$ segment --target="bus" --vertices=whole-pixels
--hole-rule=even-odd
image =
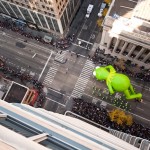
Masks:
[[[89,4],[87,10],[86,18],[89,18],[90,15],[94,6],[95,5]]]

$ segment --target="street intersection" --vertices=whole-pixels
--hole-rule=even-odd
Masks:
[[[15,69],[27,72],[31,75],[38,79],[43,83],[47,90],[47,100],[44,106],[44,108],[50,111],[59,112],[63,113],[69,109],[69,101],[74,97],[80,97],[82,96],[90,102],[96,103],[100,105],[105,102],[96,96],[92,94],[93,86],[95,86],[100,89],[105,89],[106,87],[105,83],[99,82],[92,77],[92,73],[95,66],[87,57],[80,55],[79,56],[75,53],[69,50],[63,51],[57,51],[54,49],[49,48],[44,46],[39,43],[32,41],[26,43],[21,37],[17,38],[15,36],[5,32],[1,30],[0,34],[2,35],[0,38],[0,52],[1,56],[5,59],[5,62]],[[142,81],[137,81],[132,78],[132,83],[136,90],[140,92],[142,91],[144,101],[143,103],[131,102],[132,107],[131,112],[137,116],[140,116],[144,121],[149,123],[150,118],[149,111],[150,102],[149,99],[150,92],[148,84],[143,86]],[[106,107],[111,105],[109,101],[106,101]],[[25,46],[18,46],[18,42]]]

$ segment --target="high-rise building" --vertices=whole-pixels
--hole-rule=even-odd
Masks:
[[[108,12],[103,22],[103,29],[102,36],[100,44],[100,47],[106,50],[106,52],[112,54],[110,55],[116,56],[120,58],[124,58],[126,60],[130,60],[141,66],[146,66],[144,67],[149,68],[150,64],[150,0],[113,0],[111,4],[110,5]]]
[[[7,15],[17,19],[21,21],[26,21],[29,26],[35,27],[61,36],[62,35],[64,35],[67,31],[70,24],[80,4],[80,0],[0,0],[0,13],[4,14],[2,15]]]
[[[38,150],[45,150],[49,149],[56,150],[137,150],[139,146],[141,150],[149,150],[148,147],[150,146],[149,141],[117,131],[104,127],[100,126],[100,128],[94,127],[94,126],[75,118],[68,116],[47,111],[43,109],[39,108],[34,108],[28,105],[24,104],[15,103],[13,104],[0,100],[0,145],[1,149],[13,150],[17,149]],[[117,137],[113,136],[116,135]]]

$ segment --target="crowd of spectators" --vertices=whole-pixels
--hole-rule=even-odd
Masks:
[[[105,108],[96,106],[95,104],[89,103],[80,98],[73,98],[73,103],[74,103],[72,108],[72,112],[76,113],[77,114],[94,122],[104,126],[108,128],[114,129],[122,132],[130,134],[134,136],[140,137],[145,139],[150,140],[150,129],[138,123],[134,122],[133,123],[131,126],[125,126],[127,125],[122,126],[117,124],[117,123],[112,122],[109,117],[107,110]]]
[[[93,94],[95,98],[96,97],[97,97],[102,100],[110,103],[113,105],[126,111],[131,111],[131,106],[129,102],[128,103],[123,93],[116,93],[112,95],[110,95],[109,90],[105,88],[106,89],[102,89],[95,87],[97,86],[93,86],[92,96]]]
[[[116,64],[114,62],[118,60],[118,58],[116,56],[114,57],[109,54],[105,54],[105,50],[103,49],[97,48],[92,58],[91,59],[94,63],[101,66],[102,65],[113,65],[116,69],[116,70],[126,74],[139,80],[147,82],[150,82],[150,69],[145,69],[143,65],[142,67],[141,65],[140,70],[138,73],[135,73],[135,72],[130,70],[129,68],[133,68],[133,70],[137,67],[137,64],[133,64],[130,60],[124,61],[125,68],[124,66],[123,70],[121,67],[116,66]]]
[[[16,78],[20,79],[21,83],[24,84],[22,83],[27,83],[27,82],[33,85],[33,88],[37,90],[39,97],[38,97],[36,106],[38,107],[42,107],[43,104],[45,100],[45,97],[43,93],[43,86],[41,82],[40,82],[32,76],[27,73],[20,71],[22,70],[17,70],[17,71],[8,66],[5,62],[4,59],[0,58],[0,72],[2,72],[4,77],[10,80],[16,79]]]
[[[57,48],[64,50],[69,47],[70,47],[72,42],[73,42],[75,37],[74,33],[73,35],[69,35],[65,38],[62,39],[52,40],[50,42],[45,40],[44,39],[42,36],[38,35],[34,36],[32,32],[28,32],[24,29],[27,28],[27,25],[22,23],[16,22],[18,21],[14,21],[11,19],[3,19],[3,22],[1,19],[0,23],[0,27],[3,28],[5,28],[12,31],[17,33],[30,39],[33,39],[44,44],[48,44]],[[24,40],[24,42],[28,42],[28,40]]]

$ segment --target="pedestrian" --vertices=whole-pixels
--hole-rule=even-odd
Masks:
[[[66,75],[68,72],[68,68],[66,68]]]

